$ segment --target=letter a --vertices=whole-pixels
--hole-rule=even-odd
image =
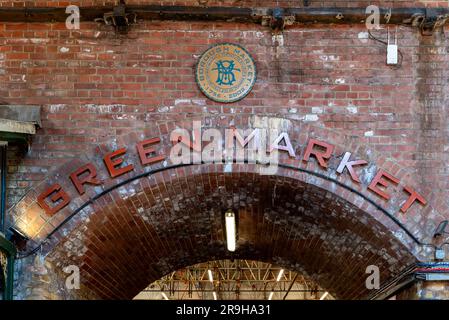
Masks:
[[[370,290],[375,289],[379,289],[380,287],[380,274],[379,269],[377,266],[371,265],[366,268],[366,272],[364,273],[370,274],[367,278],[365,282],[366,286],[366,288]]]

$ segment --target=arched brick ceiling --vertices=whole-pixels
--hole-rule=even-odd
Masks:
[[[80,266],[82,284],[101,298],[131,299],[149,284],[168,273],[190,265],[211,260],[239,258],[271,262],[302,273],[315,281],[335,297],[341,299],[355,299],[364,297],[369,293],[365,288],[366,268],[369,264],[380,267],[382,282],[399,273],[401,269],[415,261],[412,255],[380,224],[362,211],[335,195],[316,187],[286,177],[266,176],[250,173],[201,173],[184,180],[166,171],[156,174],[158,183],[130,196],[116,192],[97,200],[95,212],[75,229],[50,253],[48,258],[58,265],[73,264]],[[223,212],[230,208],[239,214],[239,235],[237,251],[233,254],[226,251],[223,223]]]

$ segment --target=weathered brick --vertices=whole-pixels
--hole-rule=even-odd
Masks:
[[[284,33],[284,44],[277,47],[268,28],[242,23],[208,22],[140,21],[131,30],[129,37],[119,37],[109,28],[83,22],[78,32],[67,31],[63,23],[0,23],[0,102],[8,104],[42,104],[42,128],[38,131],[27,154],[12,145],[9,152],[8,193],[11,220],[29,226],[31,235],[40,241],[73,211],[97,192],[91,190],[86,196],[76,198],[67,210],[51,219],[33,210],[26,212],[44,186],[70,173],[72,161],[90,159],[101,165],[100,155],[91,150],[108,150],[113,141],[131,142],[130,135],[149,130],[155,135],[166,135],[178,125],[196,118],[215,127],[245,126],[254,115],[289,119],[298,125],[297,139],[303,141],[309,133],[334,143],[340,151],[354,151],[428,194],[429,206],[398,217],[415,236],[430,242],[432,228],[449,216],[448,124],[447,111],[448,69],[447,41],[441,32],[425,38],[415,29],[398,27],[399,46],[404,58],[401,68],[396,69],[385,66],[385,48],[364,36],[364,25],[301,25],[288,28]],[[398,273],[399,266],[432,256],[405,240],[393,237],[398,228],[367,202],[327,181],[316,182],[309,176],[297,177],[291,172],[271,178],[257,176],[249,165],[235,166],[233,173],[225,173],[223,167],[210,165],[194,169],[180,169],[138,181],[136,187],[128,184],[93,203],[86,215],[91,221],[72,220],[69,234],[56,232],[54,248],[49,257],[59,263],[81,264],[87,287],[102,298],[129,298],[165,272],[212,257],[225,258],[220,213],[231,205],[242,213],[241,237],[244,241],[241,257],[269,260],[312,275],[339,298],[361,298],[365,293],[362,280],[367,262],[384,266],[383,277],[388,278]],[[258,80],[251,94],[241,102],[225,105],[206,99],[197,88],[193,70],[200,54],[213,44],[227,41],[236,42],[246,47],[256,60]],[[67,1],[22,1],[0,0],[0,6],[67,6]],[[446,1],[404,1],[378,1],[379,6],[448,6]],[[239,6],[298,6],[299,1],[239,1]],[[311,6],[365,6],[370,1],[326,1],[311,1]],[[112,5],[112,1],[80,0],[69,3],[83,5]],[[168,1],[128,1],[127,4],[162,4]],[[211,1],[207,5],[231,6],[235,1]],[[194,0],[168,2],[183,5],[200,5]],[[383,209],[392,210],[398,203],[380,202]],[[304,255],[303,266],[296,265],[294,254]],[[83,227],[87,227],[83,240],[77,238]],[[386,38],[384,30],[374,32],[379,38]],[[104,186],[114,186],[118,181],[107,180]],[[314,162],[304,168],[318,171]],[[321,274],[313,274],[313,268],[321,268]],[[165,234],[177,235],[171,241]],[[188,223],[186,216],[198,223]],[[203,256],[194,250],[201,247]],[[362,186],[350,185],[359,191]]]

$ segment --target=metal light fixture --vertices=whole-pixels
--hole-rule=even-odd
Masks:
[[[445,234],[449,234],[449,233],[445,231],[448,224],[448,220],[443,220],[445,221],[441,221],[439,225],[437,227],[434,233],[434,238],[441,236],[443,236]]]
[[[209,268],[208,273],[209,280],[212,284],[213,282],[213,275],[211,270]]]
[[[226,231],[227,249],[232,252],[234,252],[236,248],[236,223],[235,214],[233,211],[229,210],[225,213],[225,223]]]
[[[276,281],[279,282],[281,279],[284,273],[284,269],[281,269],[277,277]]]
[[[445,250],[441,248],[435,248],[435,259],[438,260],[444,260],[445,258]]]
[[[120,0],[118,5],[114,6],[112,12],[108,12],[104,14],[102,18],[97,18],[93,21],[99,22],[103,22],[107,25],[111,25],[114,26],[115,30],[120,33],[127,33],[129,30],[131,24],[137,23],[137,17],[136,13],[131,12],[127,12],[126,4],[124,0]]]
[[[324,300],[328,295],[330,293],[326,292],[321,296],[320,300]]]
[[[9,236],[11,242],[20,250],[24,250],[26,247],[29,240],[29,237],[17,229],[13,227],[10,227],[9,230],[10,235]]]

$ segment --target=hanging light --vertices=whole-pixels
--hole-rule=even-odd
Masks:
[[[214,301],[215,300],[217,300],[217,296],[216,292],[213,292]]]
[[[328,295],[330,293],[326,292],[321,296],[320,300],[324,300]]]
[[[213,275],[211,270],[209,268],[208,273],[209,280],[212,284],[213,282]]]
[[[227,249],[232,252],[234,252],[236,248],[236,228],[235,213],[230,210],[228,210],[225,214],[226,237],[227,239]]]
[[[281,269],[277,277],[276,281],[279,282],[281,279],[284,272],[284,269]]]

